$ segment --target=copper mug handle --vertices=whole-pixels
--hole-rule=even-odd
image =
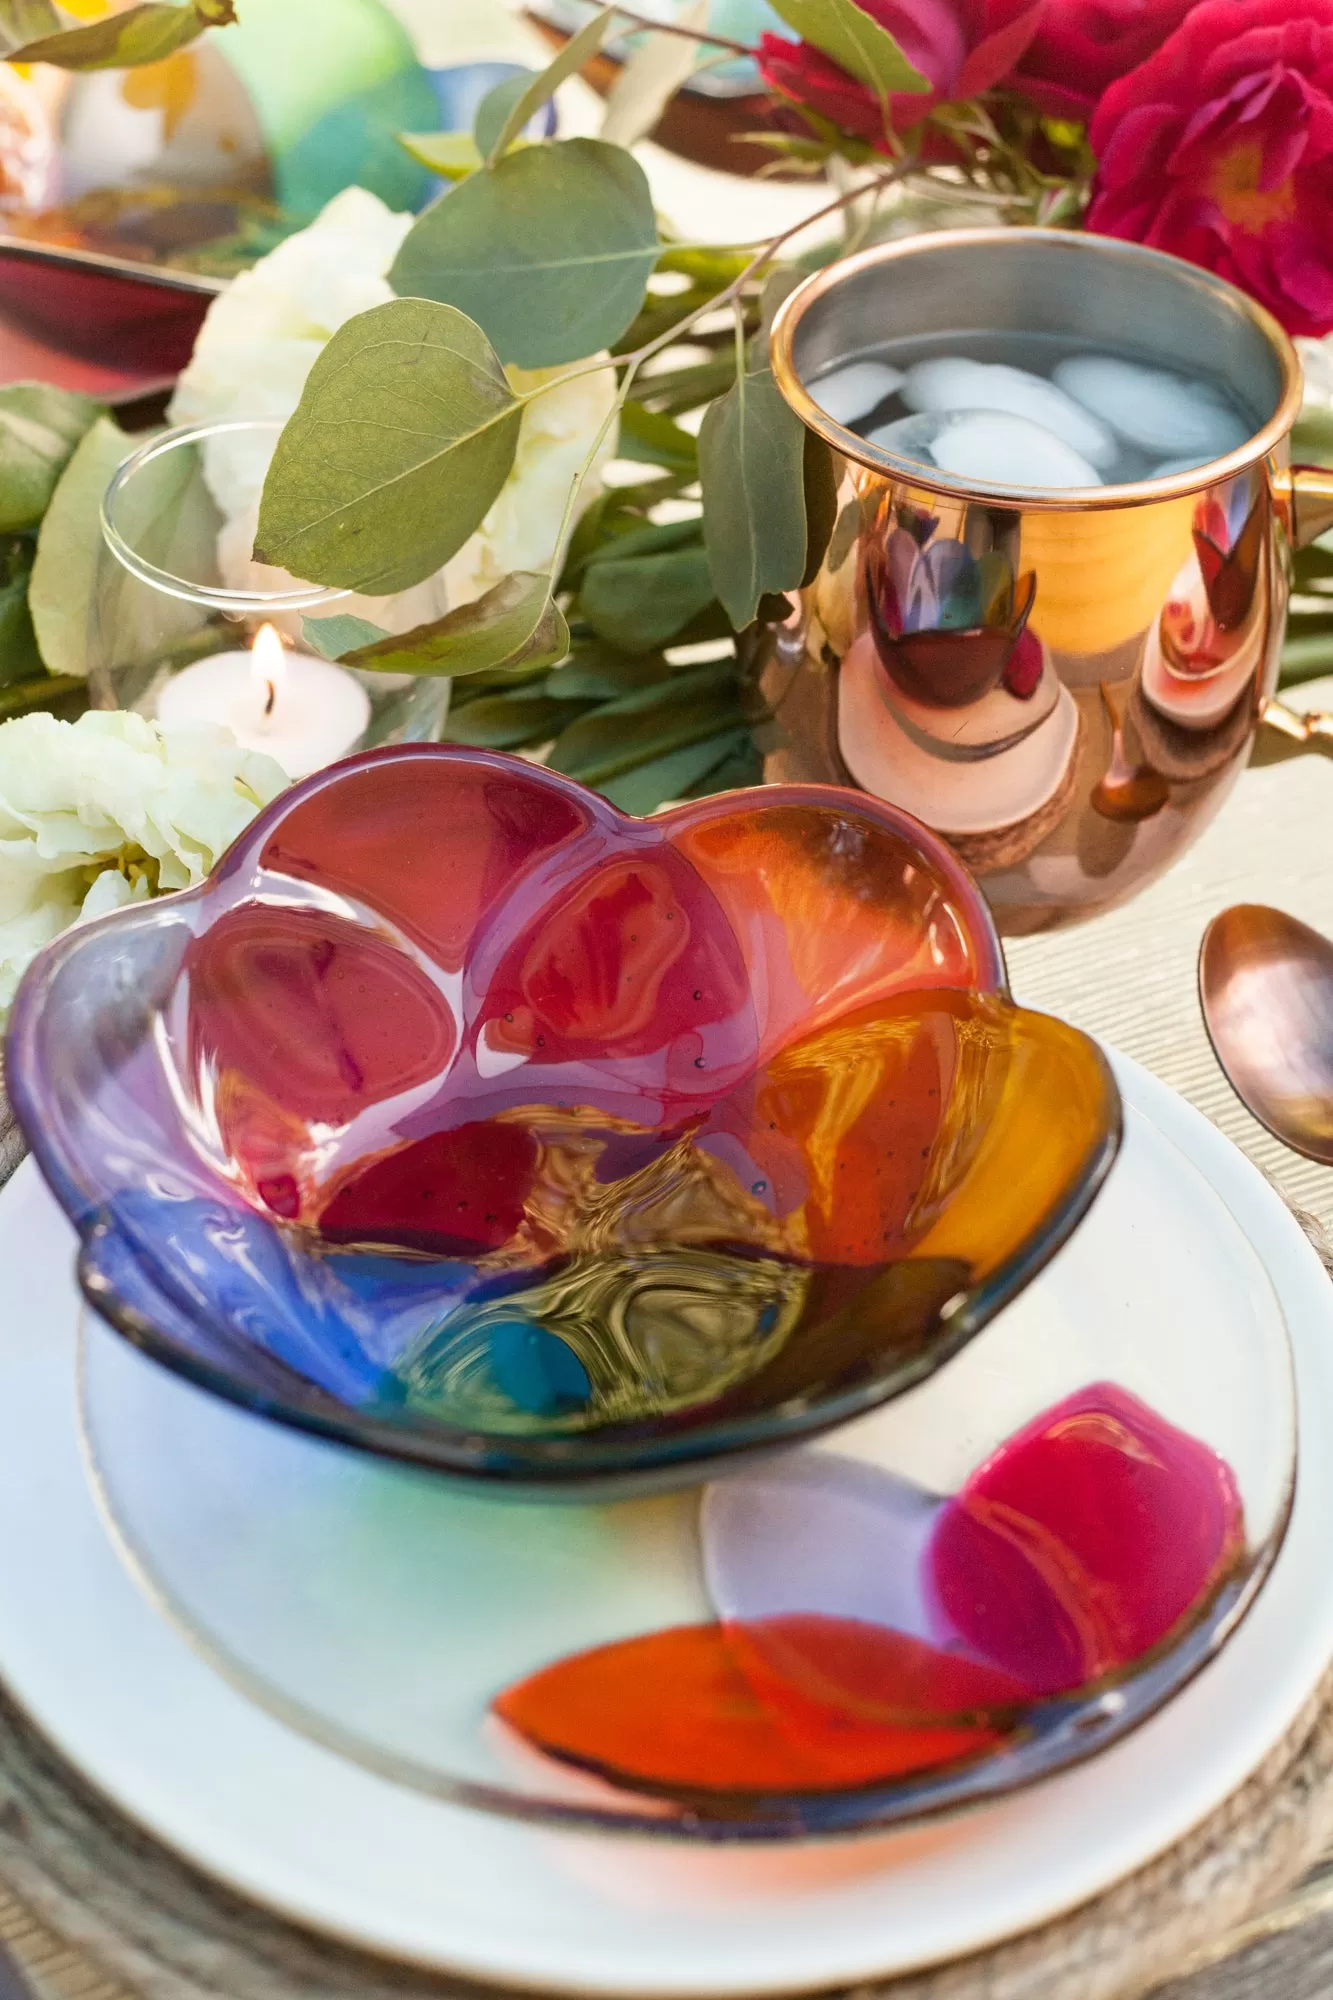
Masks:
[[[1333,468],[1298,464],[1273,476],[1274,497],[1285,512],[1292,546],[1300,550],[1333,528]],[[1273,698],[1266,704],[1261,721],[1294,743],[1309,747],[1333,742],[1333,714],[1317,712],[1302,713]]]

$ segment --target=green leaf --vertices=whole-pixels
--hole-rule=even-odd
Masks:
[[[56,713],[65,719],[73,720],[88,707],[87,683],[84,679],[49,675],[43,670],[31,678],[0,686],[0,719],[8,719],[20,714],[42,710]]]
[[[612,18],[612,10],[599,11],[578,33],[572,35],[545,70],[534,76],[514,99],[502,124],[488,146],[482,139],[478,117],[477,143],[488,156],[488,164],[493,164],[503,156],[512,142],[566,79],[574,74],[599,48]]]
[[[31,677],[41,669],[28,601],[29,580],[33,554],[32,539],[25,536],[11,538],[0,551],[0,686]]]
[[[1327,464],[1333,461],[1333,408],[1314,405],[1302,409],[1291,434],[1290,445],[1293,459],[1309,463]]]
[[[674,471],[696,475],[698,466],[698,447],[696,438],[664,414],[648,410],[641,402],[630,400],[625,403],[620,414],[618,455],[623,459],[662,466]]]
[[[302,618],[302,634],[307,644],[325,659],[339,662],[353,651],[389,636],[383,628],[367,620],[346,613],[323,618]]]
[[[659,250],[648,182],[637,162],[625,151],[595,140],[577,139],[518,150],[471,176],[426,209],[408,233],[388,277],[398,295],[440,301],[467,313],[483,328],[503,360],[530,369],[580,360],[614,343],[637,315]]]
[[[481,166],[482,158],[472,135],[451,132],[426,134],[405,133],[398,135],[398,142],[418,163],[440,177],[453,181],[462,180]]]
[[[111,478],[135,444],[109,416],[99,416],[80,441],[59,479],[40,526],[28,595],[31,615],[42,660],[50,673],[77,677],[88,672],[88,630],[101,545],[100,514],[102,499]]]
[[[652,554],[600,556],[586,569],[578,598],[582,613],[602,638],[632,653],[649,651],[674,639],[713,601],[714,589],[707,555],[702,547],[689,547]],[[627,544],[640,538],[625,537]]]
[[[552,599],[549,575],[518,571],[506,577],[478,600],[464,605],[433,622],[398,636],[385,636],[344,656],[347,662],[363,670],[454,677],[503,668],[528,670],[562,660],[569,650],[569,630],[563,615]]]
[[[660,652],[628,654],[610,646],[585,630],[575,639],[572,657],[566,664],[548,677],[547,691],[558,699],[598,701],[619,698],[671,678],[672,670]]]
[[[818,574],[831,541],[837,517],[838,480],[832,450],[812,431],[806,430],[804,436],[802,474],[806,524],[806,557],[799,587],[804,588],[813,583]]]
[[[704,512],[704,538],[712,582],[733,624],[739,631],[754,621],[762,595],[797,587],[806,568],[807,536],[803,481],[804,427],[785,402],[769,369],[745,375],[705,415],[699,439]]]
[[[228,25],[237,19],[231,0],[195,0],[189,5],[166,4],[166,0],[143,0],[141,4],[79,26],[65,27],[53,8],[54,26],[46,23],[37,39],[26,37],[6,50],[5,59],[14,62],[42,62],[73,71],[134,67],[155,63],[197,39],[210,27]],[[0,20],[0,35],[8,36],[11,19],[35,19],[35,12],[27,3],[6,9],[6,18]]]
[[[671,99],[683,87],[699,64],[700,43],[677,33],[647,33],[622,65],[608,98],[600,136],[610,143],[631,147],[652,133]],[[673,17],[678,28],[706,28],[709,0],[694,0]]]
[[[800,37],[881,96],[900,93],[921,94],[931,91],[931,83],[909,61],[894,38],[853,0],[771,0],[776,12]]]
[[[531,86],[538,73],[526,68],[513,76],[505,78],[486,93],[478,107],[473,124],[473,141],[484,162],[489,160],[497,142],[506,129],[510,114]]]
[[[53,0],[0,0],[0,45],[6,58],[24,45],[63,31],[67,24]]]
[[[654,375],[640,376],[636,384],[638,398],[648,407],[670,413],[677,413],[692,410],[724,393],[735,380],[736,368],[733,346],[729,345],[723,354],[704,362]]]
[[[0,532],[36,528],[49,505],[59,479],[77,445],[103,408],[92,399],[37,382],[21,382],[0,387]]]
[[[295,414],[279,438],[262,497],[255,558],[313,582],[384,596],[407,588],[439,570],[477,529],[504,484],[515,457],[522,409],[481,329],[453,307],[422,300],[397,300],[358,315],[336,332],[314,364]]]
[[[550,767],[598,787],[650,760],[698,744],[745,725],[740,684],[733,659],[674,675],[670,681],[600,706],[561,731],[547,761]]]
[[[733,731],[721,736],[714,736],[650,760],[615,778],[609,779],[600,788],[605,796],[622,810],[643,817],[669,802],[694,795],[699,782],[750,741],[748,731]]]
[[[491,695],[470,703],[448,716],[444,733],[447,740],[496,749],[516,749],[549,741],[569,718],[569,706],[536,690],[523,690],[512,693]]]
[[[733,745],[682,797],[701,798],[722,791],[756,786],[763,782],[763,761],[750,730],[736,734]]]

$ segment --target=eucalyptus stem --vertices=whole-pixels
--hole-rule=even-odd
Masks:
[[[898,184],[922,170],[923,162],[917,156],[852,190],[844,192],[828,204],[768,239],[732,281],[667,331],[630,352],[614,356],[592,358],[525,392],[518,400],[526,404],[568,382],[609,367],[625,366],[631,375],[653,355],[681,341],[698,321],[730,305],[787,242],[822,220],[846,208],[849,204]]]
[[[606,11],[640,28],[718,47],[742,56],[753,58],[757,52],[755,48],[742,42],[698,28],[688,27],[681,24],[656,21],[617,4],[609,7]]]
[[[554,596],[557,580],[563,571],[568,541],[574,522],[578,499],[613,423],[618,422],[639,364],[631,363],[619,384],[616,395],[601,425],[571,484],[559,526],[551,568],[549,599]]]

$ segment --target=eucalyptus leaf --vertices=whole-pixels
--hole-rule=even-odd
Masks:
[[[762,595],[798,587],[806,568],[807,532],[803,482],[804,427],[784,400],[769,368],[740,376],[732,389],[706,412],[698,445],[704,505],[704,537],[712,583],[735,628],[742,629],[755,619]]]
[[[33,552],[31,538],[11,537],[0,549],[0,686],[30,678],[41,669],[28,600],[29,581]]]
[[[687,518],[669,522],[648,522],[634,528],[603,550],[594,552],[591,561],[613,561],[676,550],[689,547],[702,547],[702,517],[696,514]]]
[[[692,410],[724,393],[737,376],[734,349],[729,345],[724,353],[707,361],[638,378],[636,385],[637,396],[646,406],[671,414]]]
[[[622,66],[609,95],[600,135],[607,142],[630,147],[653,132],[669,102],[689,79],[698,64],[700,44],[684,35],[669,33],[647,33]],[[709,0],[695,0],[674,18],[677,28],[706,28]]]
[[[367,620],[346,613],[322,618],[302,618],[302,637],[314,651],[329,661],[340,661],[356,649],[372,644],[389,636],[385,629]]]
[[[587,566],[578,600],[583,614],[602,638],[630,652],[645,652],[675,639],[713,601],[714,586],[706,553],[702,547],[690,547],[650,554],[602,557]]]
[[[88,707],[86,679],[51,675],[41,670],[30,678],[0,686],[0,719],[9,719],[20,714],[36,711],[54,712],[64,719],[73,720]]]
[[[210,27],[227,25],[237,20],[232,0],[193,0],[193,5],[166,4],[166,0],[143,0],[141,4],[74,27],[64,27],[57,14],[54,27],[45,24],[36,39],[27,37],[6,49],[5,59],[12,62],[43,63],[74,71],[135,67],[157,62],[197,39]],[[27,5],[5,10],[10,16],[28,16],[32,11]],[[9,35],[9,19],[0,20],[0,34]]]
[[[623,459],[662,466],[670,470],[695,475],[698,467],[698,446],[696,438],[665,414],[649,410],[640,402],[629,399],[622,408],[620,416],[618,455]]]
[[[730,747],[714,765],[681,796],[692,798],[704,797],[723,791],[756,786],[763,782],[763,759],[757,747],[751,729],[736,732]]]
[[[614,10],[606,9],[596,14],[567,41],[546,69],[536,75],[510,106],[507,117],[487,147],[478,135],[478,143],[488,155],[488,164],[492,164],[504,154],[511,143],[566,79],[576,73],[599,49],[612,19]]]
[[[76,447],[56,485],[39,530],[28,593],[29,607],[42,660],[50,673],[77,677],[88,672],[88,629],[101,544],[100,509],[107,485],[134,444],[109,416],[99,416]]]
[[[914,67],[891,34],[853,0],[771,0],[775,11],[800,37],[880,95],[928,93],[932,87],[928,79]]]
[[[589,633],[575,639],[573,653],[567,664],[548,677],[547,690],[558,699],[596,701],[617,699],[671,678],[672,671],[661,652],[631,654],[622,652]]]
[[[799,581],[802,589],[813,583],[821,568],[832,538],[838,511],[838,479],[832,451],[816,434],[807,429],[804,433],[802,474],[806,525],[806,551],[805,566]]]
[[[483,596],[452,611],[440,619],[399,636],[385,636],[344,656],[349,663],[363,670],[451,677],[504,668],[530,669],[559,662],[569,651],[569,630],[562,613],[552,598],[550,576],[533,572],[517,572],[507,576]]]
[[[20,382],[0,387],[0,532],[35,529],[49,506],[57,484],[76,447],[103,408],[93,399],[38,382]]]
[[[651,814],[667,803],[693,794],[695,786],[750,741],[748,731],[734,730],[721,736],[716,735],[650,760],[617,777],[608,779],[600,788],[605,796],[623,811],[640,816]]]
[[[406,133],[398,135],[398,142],[418,163],[441,178],[456,181],[462,180],[481,166],[482,158],[472,135],[448,131],[447,133]]]
[[[24,45],[61,32],[68,24],[52,0],[0,0],[0,45],[6,57]]]
[[[562,730],[547,760],[550,767],[598,787],[648,761],[705,741],[745,725],[740,684],[734,661],[729,660],[676,675],[669,682],[602,705]]]
[[[569,720],[569,705],[552,699],[539,690],[525,690],[513,693],[490,695],[449,713],[444,733],[448,740],[493,749],[515,749],[548,741]]]
[[[629,153],[596,140],[576,139],[517,150],[466,179],[425,210],[407,234],[388,277],[398,295],[443,302],[469,315],[483,328],[503,361],[527,368],[555,366],[584,358],[616,342],[638,313],[659,248],[651,195],[642,169]]]
[[[432,301],[402,298],[360,314],[337,331],[314,363],[299,405],[278,441],[261,502],[256,558],[315,582],[384,596],[407,588],[439,570],[474,532],[497,497],[514,461],[522,410],[484,333],[459,310]]]
[[[488,160],[506,128],[510,115],[534,82],[538,73],[528,69],[523,69],[514,75],[503,79],[486,93],[478,107],[473,125],[473,141],[484,162]],[[499,148],[500,154],[507,149],[507,143]],[[513,135],[518,136],[519,126]]]

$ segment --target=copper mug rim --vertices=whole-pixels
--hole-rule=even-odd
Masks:
[[[771,366],[783,397],[806,425],[844,457],[869,470],[952,501],[982,500],[1032,511],[1085,511],[1140,506],[1191,496],[1221,480],[1246,471],[1278,448],[1294,424],[1303,400],[1303,371],[1293,342],[1275,318],[1240,289],[1183,259],[1117,238],[1035,227],[953,229],[876,245],[836,261],[810,276],[785,300],[775,318],[770,339]],[[1152,480],[1094,487],[1042,488],[956,479],[920,462],[890,453],[836,422],[815,402],[797,370],[793,351],[797,330],[807,311],[826,295],[869,268],[970,245],[993,247],[1005,241],[1039,243],[1054,254],[1077,252],[1120,256],[1127,264],[1169,265],[1182,282],[1247,319],[1274,351],[1281,373],[1281,389],[1275,413],[1242,445],[1214,461]]]

